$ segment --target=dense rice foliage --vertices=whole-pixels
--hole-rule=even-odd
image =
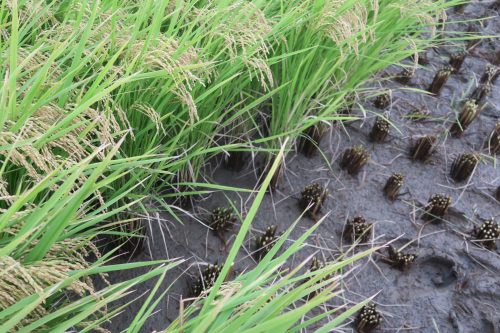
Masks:
[[[297,250],[308,235],[273,260],[281,241],[256,268],[226,285],[222,285],[273,174],[282,159],[308,126],[339,119],[335,112],[349,104],[373,74],[416,53],[437,41],[429,38],[442,11],[458,1],[404,0],[257,0],[253,1],[203,0],[99,0],[1,0],[0,5],[0,78],[4,81],[0,93],[0,331],[91,331],[121,310],[107,305],[130,292],[135,285],[152,278],[163,279],[165,273],[181,261],[109,264],[116,252],[100,253],[95,241],[106,235],[129,236],[129,227],[144,215],[154,200],[171,213],[175,211],[175,197],[201,192],[197,183],[204,164],[212,158],[240,151],[260,152],[269,158],[269,174],[240,230],[222,273],[209,296],[194,303],[168,331],[216,332],[298,330],[331,315],[336,319],[327,323],[322,332],[336,326],[363,304],[345,312],[336,309],[299,324],[302,315],[336,295],[334,289],[341,276],[331,274],[364,254],[335,263],[304,277],[296,271],[278,277],[278,269]],[[153,270],[137,279],[95,290],[91,277],[108,272],[149,265]],[[137,332],[166,290],[153,290],[129,330]],[[292,310],[288,306],[321,288],[308,302]]]

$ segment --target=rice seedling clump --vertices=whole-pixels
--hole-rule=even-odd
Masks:
[[[479,162],[479,158],[476,154],[470,153],[465,153],[467,154],[462,154],[457,157],[453,163],[451,169],[450,176],[456,181],[460,182],[469,179]]]
[[[209,289],[213,286],[219,275],[223,267],[216,264],[209,264],[201,273],[201,274],[191,286],[191,292],[194,297],[198,297],[205,291]]]
[[[398,173],[393,173],[389,178],[386,183],[384,187],[383,191],[387,198],[391,200],[395,200],[400,191],[400,190],[404,183],[404,177],[402,174]]]
[[[385,93],[376,97],[374,104],[377,108],[381,109],[385,109],[389,107],[391,104],[391,96],[389,93]]]
[[[480,227],[474,227],[472,234],[474,238],[478,241],[478,243],[486,248],[491,250],[496,249],[496,241],[500,236],[500,228],[499,224],[495,222],[496,221],[492,218],[483,223]]]
[[[390,130],[390,125],[388,121],[380,117],[378,117],[375,122],[372,128],[370,135],[370,139],[375,142],[384,142],[389,134]]]
[[[442,68],[436,73],[436,74],[429,88],[429,92],[430,92],[435,95],[439,95],[442,89],[446,83],[448,79],[453,72],[453,68],[450,66],[446,66]]]
[[[306,186],[304,190],[301,192],[300,205],[302,209],[307,211],[311,218],[316,219],[316,214],[320,211],[323,204],[325,200],[328,195],[328,189],[322,186],[318,183],[313,183],[313,184]]]
[[[363,216],[357,216],[352,219],[348,221],[345,228],[344,233],[345,238],[351,242],[359,241],[362,242],[366,242],[370,238],[371,234],[372,224],[367,222]]]
[[[390,245],[388,248],[389,259],[390,265],[400,270],[405,270],[407,269],[413,264],[417,257],[417,255],[412,253],[403,253],[392,246]]]
[[[431,196],[425,208],[425,212],[424,217],[429,220],[435,223],[439,222],[447,213],[452,201],[450,197],[443,194],[436,194]]]
[[[357,145],[359,146],[352,147],[345,150],[342,156],[341,160],[340,165],[342,169],[346,169],[350,175],[354,175],[358,174],[365,164],[366,165],[369,159],[369,155],[366,149],[361,145]]]
[[[460,51],[453,53],[450,57],[450,65],[453,69],[454,73],[458,73],[460,70],[465,60],[467,53],[466,51]]]
[[[464,132],[476,118],[478,111],[478,106],[475,99],[469,99],[465,104],[461,111],[457,120],[452,126],[450,130],[451,134],[455,136],[461,136]]]
[[[411,80],[415,74],[415,69],[413,68],[404,68],[397,76],[396,78],[399,83],[404,84],[408,84]]]
[[[215,232],[219,233],[223,233],[230,230],[235,222],[236,222],[236,218],[232,212],[232,208],[226,208],[218,207],[212,211],[211,219],[210,222],[210,226]]]
[[[367,333],[371,332],[378,327],[381,322],[381,316],[376,309],[376,304],[368,304],[363,306],[358,315],[356,319],[356,328],[359,333]]]
[[[257,237],[256,242],[257,257],[260,260],[267,255],[267,254],[271,249],[276,241],[278,237],[276,236],[277,226],[273,225],[267,227],[263,235],[259,237]]]
[[[435,136],[429,136],[431,135],[419,138],[411,149],[410,153],[412,160],[418,160],[424,162],[428,160],[434,150],[437,139]]]

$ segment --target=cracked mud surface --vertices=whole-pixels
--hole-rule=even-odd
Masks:
[[[320,214],[330,213],[306,246],[288,264],[293,266],[315,252],[326,260],[337,257],[351,247],[341,236],[347,219],[360,214],[374,224],[372,239],[366,244],[359,245],[356,251],[393,240],[396,247],[412,242],[404,251],[419,253],[415,265],[402,272],[382,262],[378,253],[357,263],[357,267],[343,283],[345,300],[356,302],[379,293],[374,300],[383,316],[383,323],[377,331],[392,332],[500,332],[500,250],[489,251],[472,243],[469,236],[473,227],[492,217],[500,220],[500,203],[494,199],[494,191],[500,184],[500,172],[495,160],[484,148],[484,143],[500,117],[500,78],[496,82],[478,117],[460,138],[451,137],[447,131],[455,120],[463,101],[475,87],[486,66],[494,60],[493,55],[500,51],[500,41],[497,37],[478,41],[467,57],[460,72],[452,75],[438,98],[406,89],[427,89],[438,69],[447,64],[451,51],[464,42],[427,51],[429,64],[421,67],[409,84],[403,85],[391,80],[384,80],[372,86],[389,90],[393,105],[384,111],[376,109],[370,99],[363,103],[365,115],[357,108],[354,113],[362,119],[348,122],[343,126],[333,125],[321,145],[324,156],[317,154],[312,158],[292,153],[287,157],[285,177],[274,194],[266,196],[235,265],[236,273],[254,265],[253,251],[255,239],[271,224],[278,225],[278,231],[284,231],[300,214],[298,199],[303,188],[314,181],[329,187],[329,194]],[[159,213],[156,220],[150,220],[149,249],[136,260],[162,259],[182,257],[189,260],[167,276],[165,286],[178,277],[171,290],[144,328],[144,332],[164,329],[178,314],[180,294],[186,295],[190,279],[197,271],[198,264],[222,262],[226,255],[219,238],[196,220],[182,213],[183,226],[166,214]],[[228,206],[229,199],[244,214],[254,198],[241,193],[217,192],[201,199],[189,213],[206,222],[213,208]],[[451,20],[491,16],[488,20],[471,24],[485,35],[500,35],[500,17],[482,1],[467,6],[462,15],[450,14]],[[344,149],[361,143],[370,151],[371,159],[358,176],[352,177],[339,168],[339,157]],[[458,183],[450,179],[449,172],[455,155],[468,152],[481,152],[481,162],[469,181]],[[444,193],[452,197],[452,205],[444,221],[438,224],[429,223],[419,217],[431,194]],[[255,188],[256,178],[249,165],[248,169],[238,173],[217,167],[209,179],[219,184],[245,188]],[[413,162],[407,156],[414,139],[427,133],[438,137],[437,149],[427,163]],[[368,136],[376,116],[383,112],[395,126],[385,143],[371,143]],[[394,171],[405,175],[405,183],[398,198],[393,203],[384,197],[382,191],[386,180]],[[125,328],[139,304],[135,304],[112,321],[109,327],[115,333]],[[407,118],[411,106],[427,108],[431,113],[428,119],[416,121]],[[314,223],[305,216],[292,234],[291,241]],[[393,67],[380,74],[382,79],[397,74],[401,69]],[[467,30],[467,24],[449,25],[448,30]],[[132,276],[140,272],[130,271],[110,278],[117,282],[126,274]],[[234,226],[233,233],[228,233],[226,242],[230,245],[238,228]],[[348,323],[339,331],[352,332],[354,327]],[[152,288],[156,281],[151,281],[145,288]]]

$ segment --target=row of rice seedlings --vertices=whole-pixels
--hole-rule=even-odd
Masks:
[[[281,255],[276,253],[290,235],[292,228],[288,229],[284,234],[275,241],[270,240],[275,236],[274,226],[267,228],[266,234],[255,241],[257,245],[267,248],[268,244],[275,243],[266,256],[255,267],[244,272],[235,277],[233,281],[223,284],[228,278],[228,273],[232,271],[233,263],[255,216],[258,208],[264,197],[265,191],[271,180],[271,173],[266,178],[244,220],[233,245],[223,266],[214,265],[201,272],[201,278],[194,281],[197,286],[194,294],[198,294],[203,297],[196,297],[191,304],[183,311],[184,316],[176,320],[168,327],[167,331],[200,330],[206,323],[206,315],[215,319],[208,330],[210,332],[231,332],[242,329],[253,328],[257,331],[265,331],[260,315],[271,310],[276,310],[287,315],[286,327],[299,322],[302,317],[312,309],[330,300],[334,295],[330,291],[336,286],[330,276],[348,264],[348,261],[337,261],[322,268],[306,273],[308,277],[298,275],[299,268],[295,270],[289,275],[283,276],[281,269],[296,252],[300,250],[307,239],[318,227],[319,223],[302,233],[298,239]],[[221,312],[213,307],[217,298],[224,293],[230,301],[225,309],[228,313],[245,314],[246,319],[243,324],[238,320],[239,316],[226,316],[223,321],[218,321]],[[299,305],[294,307],[294,311],[289,310],[290,306],[303,299],[306,294],[310,295],[306,306]],[[266,322],[267,326],[270,321],[277,324],[282,323],[279,317],[270,317]],[[344,313],[347,317],[362,307],[360,305],[348,310]],[[374,250],[369,250],[356,256],[363,257]],[[319,321],[322,317],[316,316],[314,322]],[[211,285],[210,291],[206,290],[206,285]],[[274,162],[273,170],[277,167],[278,163]],[[296,281],[304,281],[298,285]]]

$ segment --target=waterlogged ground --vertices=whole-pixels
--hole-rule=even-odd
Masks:
[[[389,90],[393,104],[384,111],[376,109],[369,99],[363,104],[364,114],[357,107],[354,113],[362,119],[331,127],[321,146],[323,153],[307,158],[299,154],[290,154],[286,162],[286,174],[277,191],[266,197],[252,226],[251,233],[235,264],[236,274],[253,266],[255,262],[251,254],[255,247],[255,240],[270,224],[278,225],[278,231],[285,231],[299,216],[298,199],[303,188],[313,182],[318,182],[328,187],[330,193],[321,212],[328,215],[305,247],[288,264],[291,268],[313,253],[327,261],[348,253],[351,245],[341,238],[346,220],[360,214],[374,224],[372,239],[354,250],[358,251],[394,240],[394,246],[399,247],[411,242],[405,250],[419,255],[412,268],[402,272],[387,265],[378,253],[355,264],[356,269],[345,279],[343,298],[345,303],[357,302],[377,294],[374,300],[383,316],[379,332],[500,332],[500,265],[499,250],[488,251],[472,243],[469,236],[472,229],[488,218],[500,219],[500,203],[495,200],[494,191],[500,184],[500,172],[493,159],[484,148],[484,143],[500,116],[500,78],[494,85],[480,115],[460,138],[451,137],[447,133],[462,105],[463,100],[472,92],[486,67],[500,50],[500,39],[489,38],[470,45],[471,49],[460,72],[451,76],[438,97],[412,92],[406,88],[427,89],[437,70],[448,63],[450,53],[466,44],[459,43],[428,51],[429,64],[422,66],[406,86],[387,79],[374,86]],[[186,297],[191,280],[206,263],[223,262],[227,254],[219,238],[199,222],[208,222],[211,209],[228,205],[228,199],[244,214],[249,208],[254,198],[242,193],[218,192],[202,198],[187,214],[180,214],[185,225],[180,224],[167,214],[159,213],[150,222],[148,250],[140,255],[137,260],[161,259],[182,257],[188,260],[166,278],[165,288],[174,281],[169,293],[144,327],[144,332],[164,329],[178,314],[181,295]],[[464,7],[464,14],[450,13],[450,20],[492,17],[481,22],[450,25],[447,31],[466,30],[472,26],[486,36],[500,35],[500,18],[485,0]],[[371,154],[370,162],[357,177],[348,176],[339,166],[339,157],[346,147],[363,144]],[[223,185],[253,189],[258,185],[250,164],[247,170],[234,172],[219,168],[207,173],[207,179]],[[420,218],[422,207],[434,193],[444,193],[452,197],[452,206],[444,223],[430,224]],[[452,162],[458,153],[481,152],[482,160],[469,182],[455,183],[449,175]],[[427,163],[412,162],[408,157],[408,152],[416,137],[429,134],[439,137],[438,147]],[[368,137],[376,115],[384,112],[395,126],[384,144],[371,143]],[[391,202],[383,196],[382,190],[387,179],[394,171],[405,175],[405,184],[397,201]],[[129,307],[108,325],[115,333],[125,328],[140,304]],[[429,109],[429,119],[415,121],[407,118],[412,106]],[[314,222],[305,216],[292,234],[290,242],[299,237]],[[390,68],[379,77],[383,79],[400,72],[400,68]],[[353,332],[353,324],[347,323],[340,331]],[[228,233],[227,241],[230,245],[238,228],[234,226],[234,233]],[[137,293],[154,286],[154,280]],[[122,280],[124,272],[110,280]],[[124,274],[135,275],[141,272],[132,271]]]

